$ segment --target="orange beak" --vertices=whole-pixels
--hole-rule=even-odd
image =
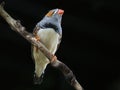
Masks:
[[[61,15],[63,15],[64,11],[65,10],[59,9],[57,13]]]

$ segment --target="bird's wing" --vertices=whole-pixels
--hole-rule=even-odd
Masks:
[[[60,35],[59,40],[57,47],[57,49],[56,52],[60,46],[61,41],[62,39],[62,35]]]
[[[38,31],[40,30],[40,27],[36,25],[34,29],[33,30],[33,35],[36,36]],[[31,46],[31,55],[34,62],[33,50],[35,48],[33,47],[38,48],[36,46],[32,45]]]

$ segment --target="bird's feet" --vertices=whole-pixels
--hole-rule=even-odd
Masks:
[[[52,62],[53,62],[57,60],[57,58],[54,54],[51,61]]]
[[[40,41],[40,38],[37,34],[35,37],[37,41]]]

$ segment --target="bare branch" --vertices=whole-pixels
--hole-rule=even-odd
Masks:
[[[39,41],[37,41],[33,34],[30,33],[26,31],[25,27],[21,25],[20,21],[18,20],[16,20],[9,15],[4,9],[3,6],[4,8],[4,2],[0,4],[0,14],[5,20],[9,25],[11,28],[11,29],[15,31],[25,38],[27,41],[36,46],[40,49],[43,53],[50,61],[52,66],[60,70],[63,74],[68,82],[69,83],[77,90],[83,90],[81,86],[78,81],[77,81],[75,76],[71,70],[63,63],[60,61],[56,59],[58,58],[54,58],[55,56],[49,52],[47,48]]]

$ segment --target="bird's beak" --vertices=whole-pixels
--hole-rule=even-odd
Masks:
[[[57,12],[59,15],[63,15],[64,14],[64,10],[60,9],[59,8]]]

